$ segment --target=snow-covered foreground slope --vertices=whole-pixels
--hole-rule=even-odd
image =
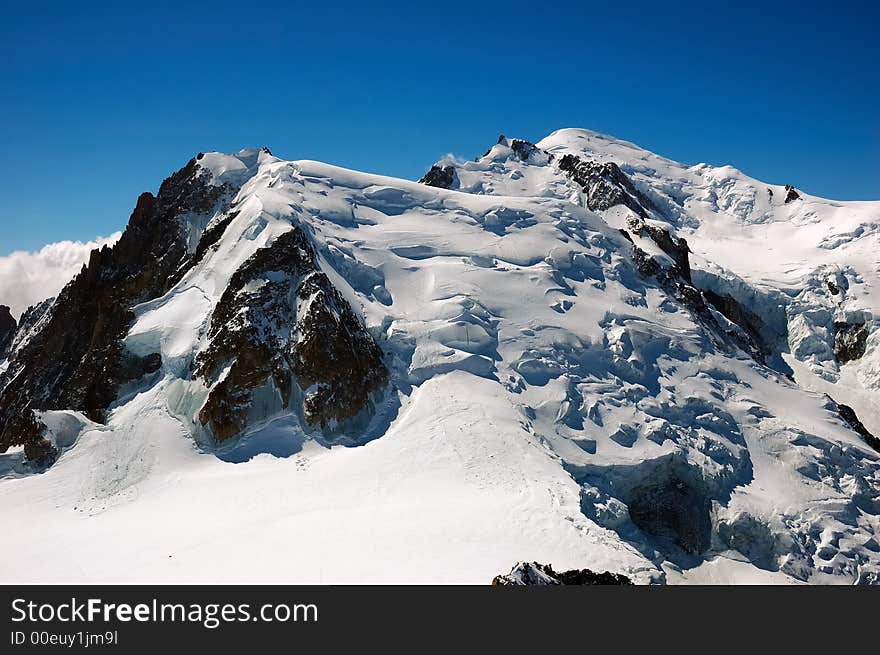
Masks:
[[[871,582],[880,575],[880,466],[878,456],[836,403],[851,406],[869,434],[880,434],[880,331],[876,330],[880,203],[834,203],[762,184],[730,168],[686,167],[609,137],[582,130],[562,130],[535,144],[503,139],[476,162],[440,162],[422,184],[305,161],[284,162],[265,151],[203,155],[177,183],[186,201],[174,206],[180,260],[134,286],[122,279],[107,292],[133,300],[114,360],[135,371],[118,377],[115,398],[104,408],[92,402],[94,382],[70,384],[38,404],[36,428],[9,412],[0,496],[0,516],[14,529],[3,532],[2,581],[466,582],[484,584],[519,560],[624,574],[639,582]],[[84,292],[70,287],[46,310],[33,313],[14,339],[0,395],[24,406],[26,384],[39,384],[29,349]],[[72,380],[93,379],[82,367]]]
[[[311,442],[285,460],[264,454],[236,466],[192,450],[179,425],[159,409],[161,387],[136,397],[114,416],[112,446],[104,430],[83,433],[78,446],[42,476],[33,476],[9,486],[4,515],[20,535],[36,535],[25,553],[10,544],[19,566],[3,565],[5,581],[183,582],[195,581],[347,583],[488,582],[501,564],[529,553],[571,565],[588,560],[601,567],[638,566],[640,557],[632,550],[598,534],[597,527],[579,512],[578,486],[521,425],[509,400],[496,393],[494,382],[455,371],[425,383],[414,393],[405,413],[383,437],[358,448],[325,448]],[[291,427],[282,420],[265,429],[289,440]]]

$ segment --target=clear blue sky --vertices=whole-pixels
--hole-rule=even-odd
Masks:
[[[285,159],[309,158],[414,179],[447,151],[468,157],[481,154],[501,133],[536,140],[559,127],[584,127],[612,134],[684,162],[730,163],[769,183],[791,183],[811,193],[839,199],[880,199],[880,136],[878,28],[878,2],[728,3],[504,2],[241,2],[186,3],[4,3],[0,18],[0,255],[62,239],[87,239],[123,228],[139,192],[152,189],[200,150],[234,151],[248,145],[266,145]]]

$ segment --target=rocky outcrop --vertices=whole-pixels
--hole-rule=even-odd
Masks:
[[[674,263],[673,273],[691,284],[691,273],[689,261],[689,255],[690,249],[685,239],[673,236],[669,230],[636,218],[628,220],[627,226],[630,232],[642,237],[647,237],[654,241],[666,255],[670,257]]]
[[[492,586],[545,586],[568,585],[633,585],[632,581],[625,575],[608,572],[595,572],[588,569],[577,569],[559,572],[553,570],[552,565],[546,565],[535,562],[520,562],[514,566],[508,574],[496,576],[492,581]]]
[[[649,254],[637,246],[633,245],[633,258],[635,266],[639,273],[647,277],[653,277],[657,276],[661,273],[662,269],[659,263]]]
[[[516,156],[522,161],[527,161],[530,157],[530,156],[539,151],[538,147],[534,144],[528,141],[519,139],[512,139],[510,142],[510,146]]]
[[[590,160],[585,160],[571,154],[565,154],[559,162],[559,168],[581,187],[587,208],[593,211],[603,211],[617,205],[625,205],[642,218],[649,218],[649,211],[654,209],[654,205],[649,198],[639,191],[625,173],[613,162],[600,163]]]
[[[297,226],[254,254],[236,271],[211,317],[210,346],[196,358],[196,372],[212,389],[198,416],[203,426],[209,426],[214,440],[223,441],[238,435],[260,413],[260,419],[293,405],[307,424],[325,429],[347,422],[369,407],[370,395],[386,383],[388,377],[381,351],[352,310],[318,266],[316,254],[302,229]]]
[[[880,439],[869,431],[859,419],[853,409],[846,405],[837,403],[837,408],[841,417],[853,430],[859,434],[868,445],[876,451],[880,452]]]
[[[699,289],[694,285],[689,260],[690,249],[685,239],[677,237],[670,231],[653,222],[631,216],[627,223],[627,229],[620,232],[632,243],[633,235],[650,238],[675,264],[670,268],[634,243],[632,247],[635,267],[642,275],[655,278],[704,325],[734,347],[740,349],[758,362],[788,376],[792,370],[779,358],[775,343],[778,337],[762,317],[749,309],[729,294],[708,289]]]
[[[0,377],[0,451],[23,444],[27,460],[45,467],[58,455],[35,418],[34,410],[71,409],[101,423],[120,386],[161,369],[161,354],[134,355],[122,343],[135,317],[131,307],[163,295],[220,240],[237,213],[233,210],[212,223],[208,219],[227,208],[236,189],[217,184],[195,159],[162,183],[157,195],[142,193],[121,239],[113,246],[93,251],[87,264],[57,297],[25,312],[7,370]],[[370,406],[369,396],[388,380],[380,350],[347,303],[319,268],[312,246],[302,230],[297,227],[257,253],[236,272],[212,315],[209,347],[197,357],[197,371],[211,387],[199,417],[219,442],[241,433],[256,410],[250,405],[277,396],[279,406],[288,407],[293,397],[306,424],[330,429],[357,416]],[[192,232],[209,225],[202,235]]]
[[[786,197],[785,195],[784,203],[787,204],[795,200],[800,199],[800,195],[794,187],[790,185],[785,185]]]
[[[419,180],[420,183],[434,187],[448,189],[452,187],[455,181],[455,168],[451,165],[433,165],[429,171]]]
[[[130,377],[155,368],[155,356],[144,362],[125,352],[121,342],[134,318],[131,307],[162,295],[181,277],[192,260],[187,248],[189,223],[194,216],[210,215],[233,191],[225,186],[212,184],[209,172],[199,167],[194,159],[163,182],[157,195],[145,193],[140,196],[124,233],[114,246],[92,251],[89,261],[53,302],[28,312],[22,319],[22,327],[28,324],[28,335],[17,342],[7,370],[0,378],[0,453],[14,445],[24,445],[28,459],[45,461],[52,453],[40,451],[40,441],[32,425],[32,410],[65,408],[79,411],[92,420],[103,421],[105,410],[116,397],[118,387]]]
[[[835,357],[840,364],[844,364],[851,361],[861,358],[865,353],[868,334],[868,328],[865,323],[835,322],[834,325],[835,334],[834,343],[834,351]]]
[[[13,353],[24,345],[30,338],[41,330],[56,299],[50,298],[28,308],[22,315],[19,320],[13,339],[9,346],[9,356],[12,357]],[[0,390],[2,390],[4,383],[4,378],[0,375]]]
[[[4,358],[11,347],[17,328],[17,323],[11,314],[9,306],[4,305],[0,305],[0,359]]]
[[[239,214],[241,212],[235,211],[230,211],[219,220],[214,223],[208,225],[199,240],[193,259],[194,264],[201,261],[207,251],[217,244],[225,232],[226,229]]]
[[[17,417],[17,429],[22,436],[25,458],[33,465],[40,468],[52,465],[59,453],[55,446],[45,437],[46,427],[35,415],[33,411],[25,411],[21,416]]]
[[[635,215],[627,221],[628,232],[623,231],[625,236],[632,241],[631,233],[651,239],[673,260],[673,267],[668,278],[679,277],[687,283],[691,283],[689,256],[690,249],[685,239],[674,236],[671,231],[650,222],[650,212],[658,210],[646,195],[639,191],[627,175],[613,162],[600,163],[583,159],[571,154],[565,154],[559,162],[559,168],[582,188],[585,206],[592,211],[604,211],[619,205],[627,206]],[[643,250],[635,246],[634,253],[637,267],[643,275],[657,276],[663,268]]]
[[[708,292],[702,293],[693,286],[690,263],[690,247],[685,239],[677,237],[671,228],[664,227],[651,218],[651,212],[660,213],[655,204],[633,184],[632,180],[613,162],[599,163],[568,154],[559,161],[559,168],[581,187],[587,208],[596,211],[604,211],[620,204],[634,212],[627,221],[626,229],[620,231],[633,245],[633,263],[642,275],[655,278],[666,287],[705,324],[726,337],[760,363],[767,365],[772,350],[761,335],[762,321],[758,316],[744,308],[730,296]],[[651,239],[672,261],[671,268],[647,252],[634,241],[634,236]],[[706,301],[738,328],[721,324],[709,312]]]

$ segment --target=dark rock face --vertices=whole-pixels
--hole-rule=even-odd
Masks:
[[[647,222],[651,211],[658,211],[650,199],[637,189],[628,176],[613,162],[600,163],[583,159],[571,154],[565,154],[559,162],[559,168],[581,187],[584,194],[586,207],[593,211],[603,211],[618,205],[625,205],[639,217],[628,220],[629,233],[623,233],[632,242],[631,233],[652,239],[674,262],[673,277],[678,276],[690,285],[691,277],[689,261],[689,247],[685,239],[674,237],[670,231]],[[657,276],[660,272],[661,266],[642,250],[633,248],[637,267],[644,275]]]
[[[628,220],[628,229],[639,236],[651,238],[674,262],[674,273],[691,284],[691,272],[689,262],[689,255],[690,249],[685,239],[675,237],[667,230],[638,219]]]
[[[21,417],[18,424],[18,428],[23,436],[24,451],[25,457],[30,463],[39,468],[50,466],[58,456],[58,451],[52,443],[44,437],[45,425],[36,417],[32,411],[26,411]]]
[[[880,452],[880,439],[869,431],[859,419],[852,408],[843,404],[837,404],[838,411],[841,417],[853,430],[859,434],[870,447],[879,452]]]
[[[9,347],[8,355],[11,359],[16,351],[42,328],[43,324],[53,305],[55,300],[54,298],[50,298],[28,308],[21,316]],[[8,377],[0,375],[0,392],[8,381]]]
[[[0,305],[0,360],[4,357],[11,347],[17,328],[17,323],[10,313],[10,308],[4,305]]]
[[[786,204],[798,199],[800,199],[800,195],[794,187],[790,185],[785,185],[786,197],[785,195],[784,203]]]
[[[675,285],[673,295],[678,300],[686,307],[692,311],[695,316],[701,319],[705,322],[709,322],[711,315],[708,310],[703,293],[689,284],[678,282]],[[710,324],[714,326],[717,324],[713,319]]]
[[[193,259],[194,264],[200,262],[207,251],[217,243],[222,237],[230,223],[239,215],[240,211],[231,211],[220,220],[213,224],[208,226],[200,237]]]
[[[522,161],[527,161],[533,154],[541,152],[539,148],[534,144],[526,140],[520,139],[509,139],[502,133],[498,139],[497,144],[502,144],[510,147],[514,154]],[[553,155],[547,154],[548,159],[551,161],[554,159]],[[484,153],[484,157],[488,155],[491,150],[491,148]]]
[[[210,384],[217,381],[222,370],[229,366],[225,376],[213,387],[199,415],[202,425],[209,425],[215,440],[222,441],[234,437],[246,427],[255,391],[271,383],[280,396],[278,410],[288,407],[293,396],[295,382],[302,400],[302,415],[307,424],[325,427],[352,419],[368,406],[370,394],[385,384],[388,378],[381,351],[344,299],[318,267],[315,253],[304,232],[297,227],[279,237],[269,246],[259,250],[236,271],[211,317],[210,346],[196,358],[196,374]]]
[[[450,165],[443,166],[435,165],[418,181],[426,185],[440,188],[449,189],[455,181],[456,176],[454,167]]]
[[[510,147],[520,160],[527,161],[532,154],[539,151],[536,145],[524,140],[518,139],[512,139],[510,143]]]
[[[861,358],[865,353],[868,334],[868,326],[864,323],[834,322],[835,334],[834,351],[837,361],[842,364]]]
[[[567,585],[633,585],[632,581],[625,575],[608,572],[595,572],[588,569],[572,570],[560,572],[555,572],[550,564],[545,565],[535,562],[520,562],[508,574],[496,576],[492,581],[492,586],[544,586]]]
[[[636,269],[643,275],[649,277],[654,277],[659,275],[662,269],[659,263],[645,251],[634,245],[633,248],[633,256]]]
[[[638,190],[626,174],[621,171],[618,165],[612,162],[600,163],[589,160],[584,160],[572,154],[566,154],[559,162],[559,168],[581,187],[585,195],[587,209],[595,211],[603,211],[617,205],[625,205],[642,218],[649,218],[649,211],[654,209],[653,202]]]
[[[121,343],[134,317],[130,307],[162,295],[182,276],[191,261],[188,251],[184,215],[211,213],[232,191],[224,186],[211,186],[208,173],[199,168],[194,160],[164,181],[155,197],[149,192],[140,196],[123,235],[114,246],[92,251],[89,261],[53,302],[25,315],[21,323],[30,325],[28,338],[15,349],[8,369],[0,378],[0,453],[13,445],[25,445],[25,451],[44,458],[50,455],[37,451],[39,441],[31,424],[33,409],[71,409],[80,411],[92,420],[103,421],[105,410],[115,398],[119,384],[156,366],[155,357],[146,362],[131,362]]]
[[[294,371],[301,389],[316,387],[315,391],[304,398],[304,417],[309,424],[319,424],[323,429],[331,421],[341,423],[357,415],[366,406],[370,393],[387,383],[388,374],[383,362],[381,351],[358,320],[348,304],[323,273],[317,273],[305,279],[298,293],[299,299],[312,298],[305,312],[300,313],[299,341],[294,347]]]

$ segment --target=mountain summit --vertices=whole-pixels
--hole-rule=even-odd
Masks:
[[[93,252],[83,270],[58,294],[0,328],[0,506],[12,526],[3,539],[7,581],[488,582],[518,562],[550,562],[559,570],[607,572],[637,582],[880,582],[880,336],[875,315],[880,305],[880,202],[840,202],[817,198],[791,186],[764,184],[729,166],[682,165],[620,140],[586,130],[564,128],[535,143],[503,136],[476,160],[443,159],[416,182],[352,171],[313,161],[283,161],[265,149],[200,154],[163,182],[156,194],[142,193],[120,241]]]

